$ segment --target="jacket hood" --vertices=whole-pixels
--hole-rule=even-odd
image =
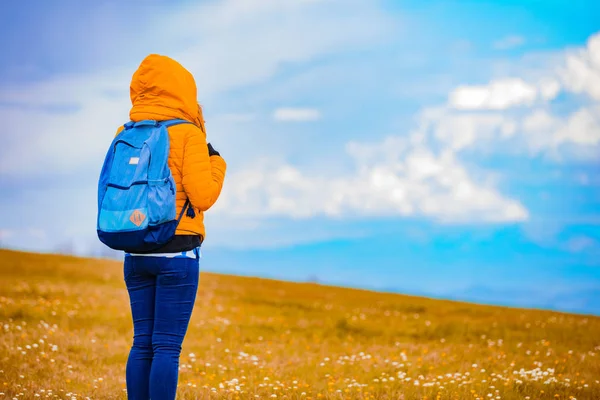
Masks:
[[[201,110],[197,102],[197,87],[192,74],[176,61],[166,56],[151,54],[144,59],[134,74],[130,86],[130,96],[132,104],[130,115],[131,121],[138,121],[146,119],[162,120],[173,119],[184,119],[202,126]]]

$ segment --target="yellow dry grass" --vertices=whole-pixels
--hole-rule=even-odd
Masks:
[[[203,273],[196,305],[181,357],[179,399],[240,399],[261,398],[298,399],[600,399],[600,318],[542,311],[501,308],[307,284],[299,284]],[[125,399],[124,368],[133,333],[120,262],[0,251],[0,399]]]

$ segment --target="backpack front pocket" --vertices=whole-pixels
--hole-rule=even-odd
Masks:
[[[119,232],[134,231],[146,229],[150,223],[149,212],[147,205],[147,185],[140,183],[127,188],[116,185],[109,184],[102,202],[98,221],[100,230],[107,232]]]

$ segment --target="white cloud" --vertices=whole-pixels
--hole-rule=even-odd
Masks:
[[[564,67],[560,69],[559,74],[563,82],[566,89],[575,93],[585,93],[597,101],[600,101],[600,32],[588,38],[586,47],[582,49],[573,50],[567,53]]]
[[[310,108],[277,108],[273,113],[273,117],[276,121],[291,122],[302,122],[315,121],[321,119],[321,114],[319,110]]]
[[[554,81],[544,81],[540,83],[539,87],[533,84],[528,83],[519,78],[506,78],[492,81],[486,85],[469,86],[471,85],[460,86],[450,93],[449,98],[449,105],[455,109],[464,110],[476,110],[480,109],[489,110],[502,110],[517,106],[532,106],[538,99],[551,100],[558,94],[559,88],[558,83]]]
[[[517,35],[511,35],[494,42],[493,47],[499,50],[506,50],[516,48],[522,46],[525,42],[525,38],[521,36]]]
[[[570,152],[570,156],[589,154],[589,152],[579,151],[600,146],[600,105],[590,105],[563,116],[554,115],[544,108],[537,108],[518,115],[502,112],[466,112],[443,108],[425,110],[421,117],[420,134],[453,151],[458,152],[468,149],[494,148],[496,152],[528,153],[534,155],[546,153],[556,157],[564,150],[574,147],[576,152]],[[504,147],[497,146],[504,143]]]
[[[214,211],[230,216],[262,218],[260,217],[289,216],[300,219],[323,215],[331,217],[400,216],[424,217],[442,222],[510,222],[526,220],[528,216],[527,210],[517,201],[503,197],[491,185],[475,181],[464,166],[448,151],[437,154],[423,146],[411,144],[409,139],[391,138],[379,143],[369,144],[350,143],[347,150],[355,163],[355,172],[340,176],[317,175],[306,173],[290,165],[264,163],[244,168],[242,172],[231,175],[221,198]]]
[[[547,111],[542,109],[537,109],[527,115],[523,118],[520,131],[523,133],[523,139],[534,153],[538,153],[544,151],[549,151],[554,154],[564,146],[574,146],[582,148],[588,148],[596,146],[600,146],[600,105],[591,105],[586,107],[583,107],[564,117],[559,117],[551,114]]]
[[[561,88],[561,84],[557,80],[550,78],[545,78],[547,79],[542,79],[538,81],[539,98],[545,101],[550,101],[556,98],[560,92]]]
[[[554,136],[556,145],[564,143],[569,143],[584,146],[596,145],[600,144],[600,104],[593,106],[582,108],[570,115],[566,121],[555,131]]]
[[[482,113],[466,112],[456,112],[443,108],[434,113],[428,112],[423,113],[422,118],[425,122],[422,126],[430,129],[422,134],[431,134],[438,141],[454,151],[458,151],[472,146],[483,141],[488,141],[497,137],[506,138],[512,137],[516,132],[517,127],[514,120],[509,116],[499,113],[494,113],[486,112]]]
[[[521,124],[521,132],[526,135],[525,139],[528,144],[528,147],[535,153],[539,152],[554,146],[556,142],[553,133],[561,123],[560,119],[552,115],[547,111],[543,109],[536,109],[524,117]]]
[[[600,146],[600,54],[600,33],[590,36],[585,48],[566,50],[561,57],[552,58],[534,79],[527,80],[521,77],[494,79],[484,85],[461,85],[450,93],[447,107],[442,107],[423,115],[436,138],[456,151],[485,144],[511,141],[511,150],[527,149],[531,154],[545,153],[554,156],[569,152],[569,156],[591,156]],[[567,114],[553,111],[551,102],[561,93],[566,95],[585,94],[587,98],[579,108]]]

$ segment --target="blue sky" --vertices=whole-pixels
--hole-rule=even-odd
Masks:
[[[540,307],[600,314],[600,20],[600,4],[593,1],[498,1],[490,2],[335,0],[231,0],[202,2],[180,1],[116,2],[30,1],[0,5],[0,117],[4,122],[0,152],[0,245],[43,252],[71,248],[82,254],[98,254],[101,248],[94,231],[96,182],[103,155],[117,126],[127,121],[129,79],[144,55],[155,52],[175,57],[196,76],[210,140],[229,162],[227,179],[220,202],[208,213],[203,265],[206,270],[293,280],[313,279],[335,284],[515,306]]]

